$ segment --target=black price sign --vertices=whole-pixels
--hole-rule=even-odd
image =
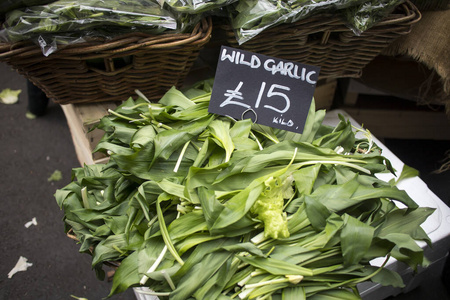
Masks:
[[[305,65],[233,48],[222,46],[218,64],[209,108],[209,112],[232,117],[238,120],[250,118],[256,123],[295,132],[302,133],[319,75],[320,68],[316,66]]]

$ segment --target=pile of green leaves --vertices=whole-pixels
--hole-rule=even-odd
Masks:
[[[350,122],[342,117],[336,127],[322,125],[325,111],[316,111],[312,102],[303,135],[254,124],[249,120],[237,120],[208,113],[212,82],[207,81],[198,84],[183,93],[173,88],[157,103],[148,103],[142,94],[137,100],[129,99],[101,120],[99,126],[106,134],[95,149],[110,154],[110,162],[104,165],[92,165],[74,169],[72,182],[54,194],[58,204],[64,211],[65,231],[73,230],[80,243],[80,252],[92,254],[92,265],[101,279],[104,275],[101,267],[108,261],[121,262],[113,278],[112,295],[134,287],[146,287],[139,292],[155,294],[161,299],[308,299],[359,299],[356,284],[369,280],[397,287],[403,286],[402,277],[386,268],[370,266],[370,260],[380,257],[393,257],[415,269],[426,261],[416,241],[431,242],[420,226],[434,209],[420,207],[402,190],[375,177],[375,173],[392,171],[390,164],[370,138],[358,139]],[[402,209],[395,205],[394,200],[403,203]]]

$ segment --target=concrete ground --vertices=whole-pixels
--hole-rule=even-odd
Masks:
[[[50,299],[55,300],[74,299],[73,296],[94,300],[106,298],[112,283],[97,280],[90,266],[91,258],[87,255],[78,253],[78,245],[64,234],[63,216],[53,196],[55,190],[64,186],[70,182],[72,168],[79,166],[65,117],[59,105],[50,102],[45,115],[34,119],[28,119],[25,115],[27,108],[26,80],[12,70],[6,64],[0,63],[0,91],[6,88],[23,89],[18,103],[11,105],[0,104],[0,249],[1,253],[0,276],[0,300],[31,300]],[[450,172],[438,175],[431,172],[438,168],[446,150],[450,149],[448,141],[396,140],[384,140],[385,144],[405,163],[420,170],[422,178],[439,198],[448,203],[449,197]],[[392,300],[413,299],[443,300],[450,299],[441,275],[438,273],[427,276],[419,287],[408,293],[393,297]],[[32,265],[27,271],[17,273],[10,279],[7,275],[16,263],[20,256],[26,257]],[[113,296],[112,300],[124,299],[128,300],[137,299],[131,290],[121,295]],[[47,181],[55,170],[61,170],[63,178],[59,181]],[[26,228],[24,224],[36,217],[37,225]]]

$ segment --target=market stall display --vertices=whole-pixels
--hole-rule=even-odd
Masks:
[[[423,251],[414,240],[431,242],[420,226],[435,209],[418,206],[406,193],[395,186],[395,181],[385,182],[376,178],[375,173],[392,171],[389,161],[382,154],[367,130],[355,129],[366,136],[358,139],[352,126],[344,117],[336,127],[323,125],[324,111],[316,111],[312,105],[303,135],[254,124],[248,119],[239,121],[207,113],[211,84],[203,82],[183,93],[173,88],[157,103],[150,103],[141,97],[137,100],[129,99],[101,120],[99,127],[107,133],[95,149],[111,155],[108,165],[93,165],[74,169],[74,181],[56,193],[57,202],[65,212],[66,231],[80,241],[80,251],[92,254],[92,264],[101,278],[103,263],[121,262],[115,274],[111,294],[118,293],[132,287],[143,286],[150,289],[139,293],[152,294],[162,299],[222,299],[264,297],[288,297],[313,299],[326,295],[359,299],[356,284],[370,280],[399,287],[403,285],[401,278],[390,270],[371,266],[369,262],[376,257],[392,256],[415,269],[423,263]],[[404,204],[404,209],[395,205],[394,199]]]
[[[0,60],[9,64],[45,92],[48,97],[60,104],[106,102],[122,102],[95,126],[105,133],[95,148],[105,162],[74,168],[72,181],[54,195],[64,214],[65,233],[80,244],[80,252],[92,255],[92,266],[100,280],[105,278],[104,265],[115,268],[110,296],[134,288],[137,295],[169,299],[362,299],[358,286],[364,283],[403,288],[405,283],[401,275],[386,266],[392,257],[416,272],[427,263],[422,245],[432,246],[432,241],[421,225],[436,211],[434,207],[420,206],[398,183],[417,174],[406,165],[399,178],[386,181],[379,179],[379,173],[397,173],[369,130],[355,126],[341,114],[335,126],[325,125],[325,110],[317,110],[313,99],[303,133],[294,133],[207,112],[214,81],[208,79],[181,91],[185,77],[214,32],[212,27],[214,16],[229,18],[220,28],[227,36],[225,43],[237,48],[321,67],[320,78],[360,77],[362,69],[399,36],[407,35],[422,16],[410,0],[362,1],[358,0],[290,1],[181,1],[173,0],[87,1],[83,4],[61,0],[41,2],[9,11],[4,18],[0,46]],[[375,260],[383,260],[378,266],[371,263]]]

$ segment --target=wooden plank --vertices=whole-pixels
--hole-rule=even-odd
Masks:
[[[73,104],[60,105],[61,106],[66,118],[69,128],[77,157],[78,161],[82,167],[84,164],[90,165],[94,164],[93,158],[88,139],[86,137],[82,128],[82,122],[78,117],[75,111]]]
[[[113,102],[101,102],[97,103],[82,103],[74,105],[75,112],[81,121],[81,125],[84,133],[89,142],[91,150],[93,150],[99,142],[104,134],[103,130],[95,129],[95,127],[98,123],[102,117],[108,114],[108,109],[115,109],[117,106],[117,104]],[[93,153],[94,160],[103,159],[105,155],[101,153]]]
[[[78,159],[81,165],[87,164],[90,165],[96,163],[103,163],[107,162],[109,158],[102,153],[91,153],[102,137],[104,133],[102,130],[94,129],[94,127],[104,115],[108,114],[108,109],[114,109],[118,105],[111,102],[105,102],[103,103],[70,104],[61,105],[63,111],[66,117],[76,153]]]
[[[369,130],[376,136],[380,138],[418,139],[446,140],[450,140],[450,118],[443,112],[439,112],[420,110],[405,110],[373,109],[367,109],[351,107],[342,108],[349,113],[355,120],[365,128]]]

